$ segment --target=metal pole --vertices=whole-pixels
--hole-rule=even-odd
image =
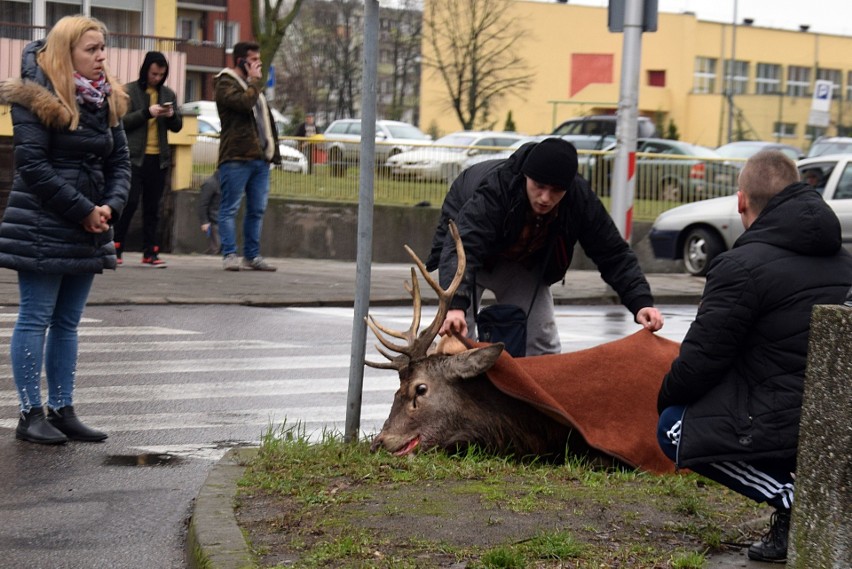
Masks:
[[[358,224],[357,235],[356,282],[351,348],[349,383],[344,442],[357,442],[359,437],[366,340],[366,317],[369,305],[372,253],[372,233],[373,225],[375,145],[377,91],[376,87],[378,50],[379,6],[378,0],[365,0],[362,95],[361,110],[361,133]]]
[[[734,12],[732,26],[732,43],[730,65],[728,71],[728,109],[729,107],[728,119],[727,142],[730,143],[733,139],[733,131],[734,103],[734,69],[736,62],[736,42],[737,20],[737,8],[738,0],[734,0]]]
[[[637,143],[638,97],[639,87],[644,0],[626,0],[620,92],[616,133],[617,145],[613,173],[612,196],[612,217],[622,236],[629,242],[632,231],[633,196],[635,184],[635,158]]]

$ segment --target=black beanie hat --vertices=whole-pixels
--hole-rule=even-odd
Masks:
[[[560,138],[547,138],[534,146],[527,156],[521,168],[523,174],[539,183],[557,187],[563,190],[570,188],[578,170],[578,161],[576,148],[570,143]]]

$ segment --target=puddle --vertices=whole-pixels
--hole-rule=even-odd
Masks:
[[[146,453],[135,455],[109,455],[104,460],[104,466],[171,466],[179,464],[184,460],[179,457],[166,453]]]

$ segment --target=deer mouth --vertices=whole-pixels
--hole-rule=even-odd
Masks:
[[[407,442],[401,449],[400,449],[392,453],[396,456],[403,456],[409,454],[415,450],[419,445],[421,440],[419,435]]]

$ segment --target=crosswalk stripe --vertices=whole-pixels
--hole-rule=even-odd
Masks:
[[[164,384],[101,386],[86,387],[82,386],[75,387],[75,398],[82,403],[91,404],[144,401],[148,402],[242,397],[270,397],[288,395],[343,393],[348,392],[348,378],[344,377],[319,379],[308,378],[273,380],[248,380],[229,383],[215,382],[172,384]],[[368,377],[363,380],[363,392],[379,392],[386,391],[392,394],[399,386],[399,380],[391,373],[386,377]],[[13,404],[18,400],[16,390],[0,390],[0,405]]]
[[[185,373],[199,373],[239,371],[290,370],[304,369],[349,368],[350,355],[328,356],[319,357],[312,355],[310,356],[261,357],[239,358],[217,358],[159,361],[83,362],[78,363],[77,370],[78,377],[97,376],[120,376],[150,374]],[[0,380],[12,377],[10,364],[0,365]]]
[[[95,328],[81,327],[77,330],[80,337],[127,336],[168,335],[192,335],[203,334],[201,332],[150,326],[122,327],[103,326]],[[13,329],[0,329],[0,337],[11,337]]]
[[[18,313],[0,313],[0,323],[14,323],[17,321]],[[81,319],[81,323],[97,323],[103,320],[84,317]]]
[[[226,350],[231,349],[236,350],[259,349],[267,350],[278,349],[290,349],[305,348],[304,344],[276,342],[261,340],[191,340],[184,341],[175,340],[168,341],[136,341],[127,343],[80,342],[78,349],[79,353],[114,353],[147,352],[152,353],[211,350]]]

